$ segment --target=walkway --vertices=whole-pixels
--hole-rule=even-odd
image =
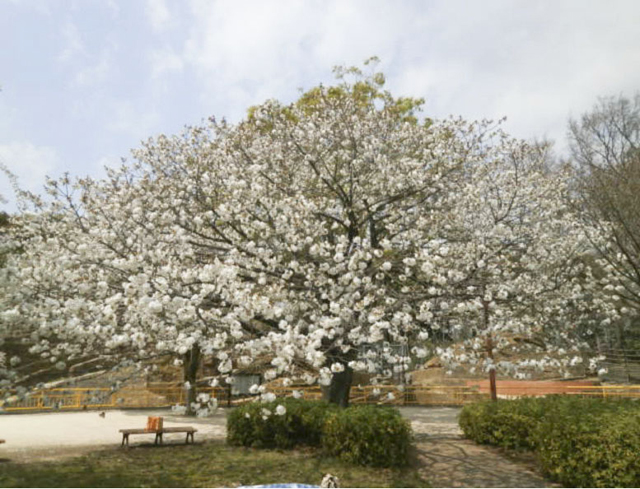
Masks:
[[[401,408],[402,413],[411,420],[416,439],[419,458],[423,465],[422,475],[436,487],[557,487],[540,476],[525,465],[507,459],[495,448],[478,445],[463,438],[457,423],[458,408]]]

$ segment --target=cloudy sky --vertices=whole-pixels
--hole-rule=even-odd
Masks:
[[[300,89],[331,82],[334,65],[357,65],[374,54],[382,60],[379,67],[387,76],[389,89],[395,94],[426,97],[425,115],[438,118],[457,114],[469,119],[507,117],[506,129],[522,138],[552,138],[563,153],[567,118],[588,110],[600,95],[629,95],[640,90],[640,1],[452,0],[254,0],[0,0],[0,161],[18,176],[21,187],[40,192],[46,175],[101,175],[104,165],[115,165],[145,138],[161,133],[176,133],[185,125],[197,124],[212,115],[238,121],[249,106],[273,97],[287,102],[295,100]],[[7,179],[0,175],[0,193],[9,199],[0,208],[11,212],[16,208]]]

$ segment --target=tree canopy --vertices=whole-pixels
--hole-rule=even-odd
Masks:
[[[287,107],[273,100],[250,109],[247,119],[236,125],[212,119],[208,125],[187,128],[180,135],[152,138],[134,153],[134,161],[110,172],[104,180],[66,178],[48,183],[49,201],[35,199],[33,212],[23,215],[23,247],[11,286],[13,305],[3,316],[29,330],[34,351],[62,367],[91,351],[130,362],[170,353],[186,365],[201,355],[215,356],[221,381],[233,382],[233,373],[261,357],[271,362],[264,379],[285,378],[285,384],[301,381],[325,385],[330,401],[346,404],[353,371],[376,372],[378,357],[366,354],[365,346],[388,341],[406,345],[413,357],[424,358],[433,345],[429,337],[437,330],[462,341],[442,355],[452,364],[471,363],[477,368],[516,374],[519,364],[493,361],[493,351],[518,347],[507,339],[517,336],[525,345],[561,355],[538,360],[540,368],[550,362],[565,368],[585,347],[575,325],[605,311],[587,261],[588,244],[566,202],[568,188],[541,165],[538,148],[507,136],[496,123],[418,119],[422,100],[394,97],[384,89],[384,76],[342,69],[338,86],[313,88]],[[385,363],[401,370],[409,358],[391,350],[383,355]],[[186,367],[187,380],[194,381],[194,372]],[[356,75],[352,83],[343,76]]]

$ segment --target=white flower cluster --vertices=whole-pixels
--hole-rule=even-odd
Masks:
[[[451,364],[470,363],[482,368],[487,339],[498,349],[511,347],[500,339],[516,337],[543,345],[562,345],[568,358],[574,358],[579,338],[571,326],[611,316],[587,261],[579,258],[590,250],[575,218],[565,203],[568,191],[564,174],[549,175],[538,162],[536,149],[506,136],[490,122],[469,123],[456,119],[423,124],[413,121],[413,108],[401,110],[398,101],[378,90],[379,102],[363,103],[354,85],[342,85],[339,91],[320,88],[289,108],[269,101],[239,125],[212,122],[210,126],[190,128],[175,137],[159,136],[134,152],[135,162],[109,171],[106,179],[50,182],[50,203],[34,200],[34,212],[21,217],[21,241],[24,252],[12,258],[4,272],[3,323],[26,329],[34,353],[65,369],[66,361],[94,352],[126,359],[141,359],[169,353],[181,364],[202,354],[215,357],[221,378],[232,384],[235,374],[257,359],[270,358],[265,379],[280,377],[327,385],[347,368],[374,372],[381,360],[390,372],[403,372],[409,358],[390,352],[359,359],[361,346],[386,341],[405,344],[412,338],[416,358],[427,357],[435,332],[463,338],[462,351],[453,351],[444,359]],[[196,409],[211,413],[213,400],[198,399]],[[271,402],[276,397],[253,385],[250,391]],[[300,365],[315,367],[315,375]]]

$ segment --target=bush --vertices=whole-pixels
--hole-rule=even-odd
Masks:
[[[368,466],[391,467],[406,465],[412,437],[409,422],[403,419],[397,409],[372,406],[354,406],[344,409],[328,403],[319,401],[306,401],[288,398],[266,403],[250,403],[230,411],[227,422],[227,440],[229,444],[260,448],[281,448],[286,449],[301,445],[321,447],[329,454],[338,457],[348,462]],[[287,410],[282,416],[275,413],[279,404]]]
[[[267,403],[250,403],[237,408],[230,412],[227,422],[227,440],[229,444],[262,448],[291,448],[299,445],[320,446],[326,414],[338,409],[325,402],[319,401],[308,401],[290,398],[286,398]],[[276,410],[280,405],[284,407],[286,411],[284,415],[278,415]]]
[[[460,414],[459,424],[465,436],[481,444],[489,444],[514,449],[531,449],[535,447],[533,433],[545,411],[545,405],[542,399],[532,398],[524,398],[515,403],[507,401],[494,402],[490,401],[465,406]]]
[[[546,416],[535,432],[538,457],[544,472],[553,479],[565,485],[580,487],[640,487],[640,411],[635,412],[624,408],[616,412],[601,411],[597,413],[566,413],[555,416]]]
[[[398,410],[393,408],[372,406],[353,406],[348,408],[332,412],[326,419],[322,441],[323,447],[328,454],[338,457],[348,462],[364,465],[383,467],[392,467],[403,466],[408,463],[408,456],[412,438],[411,428],[408,421],[402,418]]]
[[[543,470],[549,477],[567,486],[588,487],[640,487],[640,405],[634,401],[579,398],[568,396],[551,396],[546,398],[521,399],[514,401],[502,401],[465,406],[460,416],[460,425],[466,436],[477,442],[512,448],[531,448],[535,450]]]

